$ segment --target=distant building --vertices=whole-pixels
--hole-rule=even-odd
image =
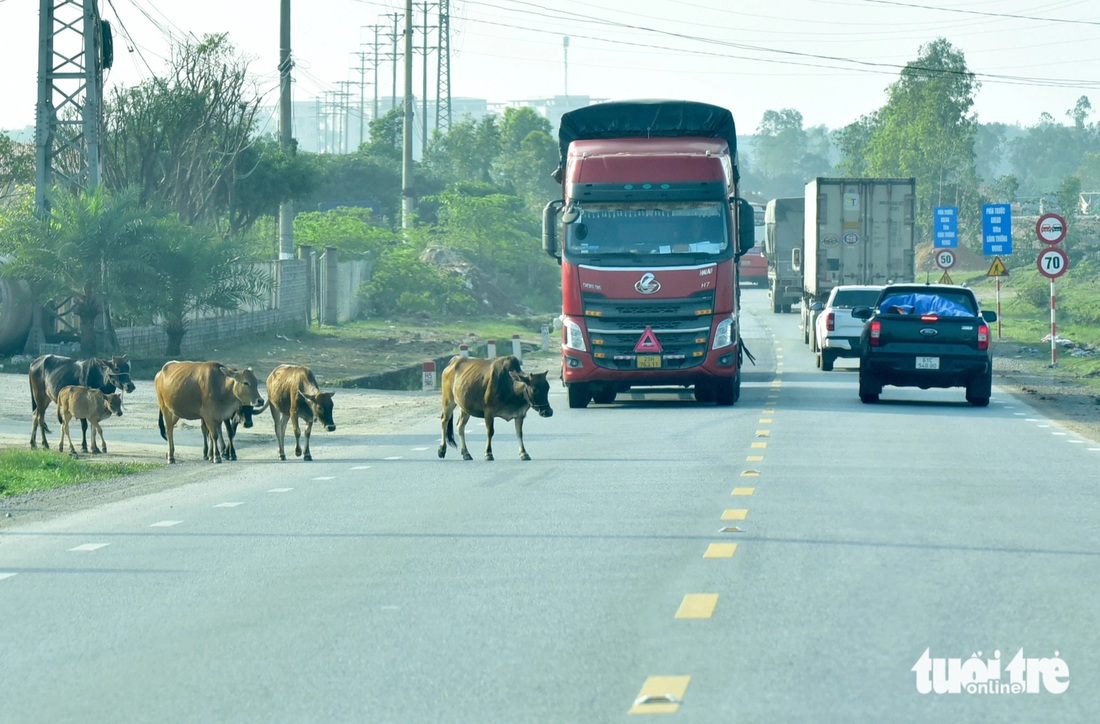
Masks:
[[[515,101],[500,105],[502,107],[531,107],[551,122],[553,136],[557,134],[562,116],[567,112],[603,101],[608,99],[595,98],[585,95],[557,95],[552,97]]]

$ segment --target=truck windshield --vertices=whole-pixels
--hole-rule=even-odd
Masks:
[[[580,213],[577,222],[565,225],[566,253],[582,255],[621,254],[633,255],[721,254],[729,248],[728,214],[724,203],[718,201],[672,203],[590,203],[577,207]]]

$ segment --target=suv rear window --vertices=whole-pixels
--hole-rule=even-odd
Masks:
[[[873,307],[880,295],[882,289],[853,289],[851,290],[838,290],[833,298],[831,306],[834,308],[853,308],[859,306],[864,306]]]

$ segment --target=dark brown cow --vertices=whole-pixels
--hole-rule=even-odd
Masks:
[[[168,361],[156,375],[154,380],[160,414],[159,423],[162,437],[168,441],[168,463],[175,463],[173,429],[179,419],[200,420],[205,424],[204,433],[212,451],[211,460],[217,463],[222,461],[221,426],[243,405],[261,406],[264,402],[258,391],[258,381],[251,368],[236,370],[218,362]]]
[[[45,422],[45,414],[50,402],[56,401],[59,391],[66,386],[74,385],[92,388],[107,394],[122,390],[128,393],[133,392],[135,387],[130,377],[130,364],[127,356],[117,356],[109,360],[98,358],[79,360],[47,353],[37,358],[30,364],[29,374],[32,408],[32,430],[30,442],[32,448],[37,447],[36,434],[41,431],[42,447],[49,449],[46,434],[49,430]],[[82,418],[82,451],[87,452],[87,421]]]
[[[494,429],[494,418],[514,420],[521,460],[531,460],[524,446],[522,427],[527,410],[534,409],[541,417],[550,417],[553,413],[548,400],[549,385],[546,372],[528,374],[522,373],[520,360],[513,356],[491,359],[483,359],[455,356],[442,373],[442,439],[437,455],[444,459],[448,444],[457,448],[453,432],[453,416],[456,406],[461,408],[458,425],[462,457],[466,460],[473,459],[467,449],[464,433],[465,427],[471,416],[484,418],[487,434],[485,460],[494,460],[491,446]]]
[[[306,461],[312,460],[310,449],[311,431],[315,420],[319,421],[328,432],[335,431],[336,427],[333,418],[333,392],[321,392],[313,373],[308,367],[284,364],[275,368],[266,380],[266,387],[277,440],[280,460],[285,460],[284,441],[287,423],[292,420],[295,439],[295,456],[301,456]],[[303,447],[300,443],[299,419],[306,421]]]
[[[88,422],[92,431],[92,454],[100,454],[96,441],[98,437],[102,444],[102,452],[107,453],[107,448],[100,422],[111,416],[123,416],[121,395],[117,392],[105,395],[100,390],[79,386],[66,386],[60,390],[57,397],[58,419],[62,424],[62,438],[58,446],[60,452],[64,450],[64,440],[68,440],[70,454],[76,454],[70,435],[70,422],[74,417]]]

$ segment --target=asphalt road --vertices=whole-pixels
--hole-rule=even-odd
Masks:
[[[493,463],[482,461],[483,427],[469,425],[472,462],[437,458],[438,420],[433,412],[390,434],[343,438],[314,463],[251,460],[218,467],[180,487],[0,531],[0,653],[4,674],[0,722],[597,722],[625,720],[672,709],[685,721],[1093,721],[1100,706],[1100,629],[1095,602],[1100,594],[1100,541],[1095,483],[1100,444],[1060,429],[999,389],[985,410],[967,406],[961,390],[886,389],[878,406],[858,402],[854,363],[841,359],[832,373],[819,372],[799,333],[797,315],[773,315],[762,290],[749,290],[742,333],[758,362],[746,371],[741,400],[732,409],[700,405],[682,394],[623,395],[614,405],[568,410],[563,389],[553,388],[554,417],[528,419],[525,438],[532,462],[519,462],[511,423],[498,424]],[[1036,693],[919,693],[920,662],[927,649],[930,672],[938,659],[1000,660],[996,682],[1010,685],[1016,667],[1033,675]],[[990,682],[990,668],[967,665],[968,681]],[[1019,650],[1035,662],[1011,663]]]

